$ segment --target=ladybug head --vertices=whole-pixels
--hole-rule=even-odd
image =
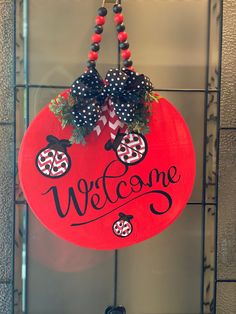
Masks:
[[[64,139],[60,140],[54,136],[52,135],[48,135],[47,138],[48,143],[49,143],[47,147],[50,148],[60,151],[67,153],[66,152],[68,147],[70,147],[72,145],[69,140]]]
[[[121,219],[129,222],[132,218],[133,220],[133,216],[131,215],[127,215],[123,213],[119,213],[120,220]]]
[[[105,145],[105,149],[108,150],[112,150],[110,149],[116,150],[120,144],[125,134],[121,133],[120,134],[119,130],[114,141],[112,143],[112,140],[109,140]]]

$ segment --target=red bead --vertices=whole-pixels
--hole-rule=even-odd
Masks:
[[[101,35],[97,34],[94,34],[92,37],[92,42],[98,43],[101,42],[102,38]]]
[[[114,19],[117,24],[122,24],[124,20],[124,18],[122,14],[118,13],[117,15],[116,13]]]
[[[120,42],[123,42],[127,40],[128,36],[126,32],[122,32],[118,34],[118,38]]]
[[[122,58],[125,59],[129,59],[131,57],[131,53],[130,50],[127,49],[127,50],[122,51]]]
[[[129,69],[127,70],[130,70],[134,72],[136,72],[134,67],[132,66],[127,68]]]
[[[98,59],[98,53],[93,51],[90,51],[88,55],[89,59],[89,60],[94,61]]]
[[[97,16],[96,21],[96,25],[101,25],[105,24],[105,18],[102,16]]]

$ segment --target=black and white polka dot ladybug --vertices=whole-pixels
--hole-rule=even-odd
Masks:
[[[41,174],[47,177],[52,178],[58,178],[64,176],[69,170],[71,166],[71,159],[67,152],[67,148],[71,146],[71,143],[67,140],[60,140],[50,134],[48,137],[47,135],[47,140],[49,143],[46,148],[42,149],[38,154],[36,158],[36,165]]]
[[[129,165],[135,165],[142,161],[145,157],[146,156],[148,147],[147,146],[147,142],[144,136],[141,134],[135,132],[127,133],[129,134],[119,133],[119,131],[113,143],[110,139],[106,144],[104,149],[109,150],[113,149],[115,151],[118,158],[122,163]]]
[[[131,223],[131,219],[133,219],[133,216],[131,215],[127,215],[123,213],[119,213],[119,217],[121,217],[116,221],[114,223],[112,229],[114,233],[116,236],[124,238],[129,236],[132,232],[133,231],[133,227]]]

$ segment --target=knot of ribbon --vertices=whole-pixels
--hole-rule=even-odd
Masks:
[[[71,145],[71,144],[68,140],[64,139],[60,140],[56,137],[52,135],[48,135],[47,138],[48,143],[49,141],[49,145],[52,145],[57,144],[64,147],[70,147]]]
[[[153,90],[152,84],[149,78],[142,74],[140,75],[135,72],[128,69],[121,69],[123,70],[113,69],[109,70],[104,81],[95,68],[93,68],[88,70],[73,83],[71,87],[71,94],[75,100],[75,105],[73,106],[72,113],[76,126],[86,126],[92,129],[103,116],[105,111],[109,110],[111,114],[115,113],[121,123],[126,124],[132,123],[135,119],[135,115],[137,110],[144,105],[145,94]],[[109,101],[109,105],[107,108],[107,98]]]
[[[48,135],[47,138],[48,144],[47,148],[55,149],[61,151],[66,152],[67,148],[71,146],[72,145],[69,140],[63,139],[61,140],[52,135]]]

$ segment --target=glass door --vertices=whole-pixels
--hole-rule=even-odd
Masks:
[[[96,251],[75,246],[53,235],[40,224],[29,210],[17,180],[15,211],[16,209],[15,286],[15,313],[44,314],[102,314],[109,305],[124,305],[128,314],[185,314],[212,313],[214,306],[214,235],[216,200],[216,149],[219,96],[219,88],[218,75],[219,71],[220,1],[194,0],[124,0],[123,4],[133,57],[138,71],[148,74],[155,85],[156,91],[171,101],[181,113],[190,127],[195,147],[197,160],[197,175],[192,196],[180,218],[164,232],[149,240],[135,246],[117,251]],[[83,71],[91,36],[97,9],[101,4],[101,0],[40,0],[16,0],[16,8],[17,100],[16,98],[17,133],[16,154],[17,154],[25,129],[43,106],[68,86]],[[98,66],[102,74],[119,63],[118,51],[111,4],[104,33],[102,51]]]

